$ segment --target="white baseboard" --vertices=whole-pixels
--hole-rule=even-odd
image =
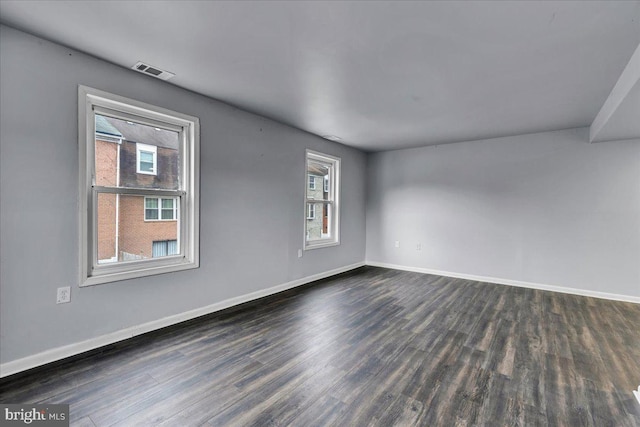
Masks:
[[[33,355],[5,363],[0,365],[0,378],[72,356],[110,344],[165,327],[189,320],[247,302],[303,285],[312,282],[364,266],[364,261],[309,276],[237,297],[203,307],[131,327],[80,342],[52,349]]]
[[[462,279],[506,285],[564,293],[605,299],[635,303],[640,304],[640,297],[601,292],[565,287],[513,280],[459,273],[416,267],[415,267],[372,261],[365,261],[366,265],[406,271],[422,273]]]

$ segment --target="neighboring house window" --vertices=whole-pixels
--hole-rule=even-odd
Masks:
[[[175,255],[179,253],[178,248],[177,240],[166,240],[162,241],[154,241],[152,249],[152,257],[157,257],[170,256]]]
[[[81,286],[97,284],[199,267],[199,119],[197,118],[79,85],[79,129],[81,248]],[[143,174],[156,175],[150,179]],[[162,165],[162,170],[158,170],[158,162]]]
[[[306,155],[306,173],[309,178],[305,193],[305,213],[304,248],[309,249],[335,245],[339,244],[339,200],[340,178],[340,158],[307,150]],[[318,180],[322,180],[323,184],[319,189],[314,183]]]
[[[136,146],[137,168],[136,172],[142,174],[157,175],[157,148],[156,146],[139,143],[137,143]]]
[[[178,206],[177,199],[173,198],[163,198],[145,197],[145,213],[144,218],[146,221],[159,220],[177,220],[178,216],[177,214]]]
[[[311,203],[308,203],[307,206],[308,207],[307,212],[307,219],[315,219],[315,204]]]

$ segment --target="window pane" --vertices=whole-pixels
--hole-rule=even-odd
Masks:
[[[156,209],[146,209],[145,212],[145,219],[148,220],[157,220],[158,218],[158,210]]]
[[[314,183],[313,188],[310,184],[307,189],[307,198],[317,200],[331,200],[329,190],[330,187],[324,182],[328,182],[328,177],[330,173],[331,166],[329,165],[314,161],[309,161],[307,171],[310,183],[313,179]]]
[[[147,162],[141,161],[139,166],[139,170],[142,172],[154,172],[153,162]]]
[[[176,219],[174,208],[174,204],[175,200],[173,199],[162,199],[162,204],[161,219],[165,220],[169,220]]]
[[[146,152],[141,150],[139,154],[140,156],[140,162],[143,163],[149,163],[153,164],[153,153],[149,152]]]
[[[158,198],[145,198],[145,220],[157,220],[158,218]]]
[[[95,114],[95,151],[96,185],[101,186],[112,186],[167,189],[176,190],[181,188],[179,180],[181,159],[180,149],[180,136],[178,132],[157,128],[143,124]],[[155,147],[156,152],[141,150],[137,150],[137,143]],[[138,168],[143,172],[150,172],[154,175],[138,173]]]
[[[158,217],[158,199],[139,196],[99,193],[97,208],[97,229],[98,235],[97,244],[98,262],[101,264],[151,258],[154,256],[154,242],[162,241],[166,242],[177,241],[179,221],[145,221],[145,214]],[[166,255],[177,254],[177,242],[173,244],[166,243]],[[145,209],[145,206],[156,204],[156,209]]]
[[[146,208],[151,209],[157,209],[158,205],[158,199],[156,198],[146,198],[145,200]]]
[[[324,239],[328,239],[332,237],[330,234],[331,226],[330,222],[331,220],[330,210],[331,212],[331,205],[327,203],[307,203],[306,237],[307,241],[310,241]],[[310,215],[311,212],[314,215]]]

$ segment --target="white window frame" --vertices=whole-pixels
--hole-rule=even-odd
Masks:
[[[157,175],[157,146],[149,145],[141,143],[136,143],[136,172],[140,174]],[[152,153],[152,172],[141,170],[140,164],[141,162],[141,158],[140,153],[144,151]]]
[[[78,89],[79,137],[79,173],[80,217],[79,230],[80,264],[80,287],[191,269],[199,267],[199,152],[200,146],[199,119],[195,117],[80,85]],[[180,146],[180,188],[176,190],[97,186],[95,178],[95,114],[131,121],[179,133]],[[179,204],[178,245],[181,253],[173,256],[98,264],[97,253],[97,206],[98,194],[106,194],[176,198],[174,205]]]
[[[308,174],[309,189],[314,190],[316,189],[315,180],[315,176],[311,174]]]
[[[177,199],[172,197],[157,197],[145,196],[144,201],[144,211],[143,215],[145,223],[146,222],[171,221],[175,221],[179,219],[178,216],[178,208],[179,204]],[[149,219],[146,214],[147,210],[146,203],[147,199],[158,199],[158,208],[157,206],[158,218],[156,219]],[[169,199],[173,201],[172,214],[172,218],[168,219],[162,219],[162,201]]]
[[[308,196],[307,188],[309,184],[308,178],[305,183],[304,199],[305,205],[305,218],[308,218],[308,203],[314,203],[324,204],[328,206],[329,223],[329,238],[316,239],[311,241],[307,240],[308,232],[307,228],[309,221],[304,220],[303,249],[308,250],[339,245],[340,241],[340,173],[341,158],[307,149],[305,153],[305,175],[309,175],[309,162],[323,163],[329,166],[329,175],[328,196],[327,200],[320,200]],[[314,204],[314,211],[316,209]]]
[[[323,178],[323,192],[327,192],[327,194],[330,190],[329,183],[330,182],[329,175],[328,175],[324,177]]]

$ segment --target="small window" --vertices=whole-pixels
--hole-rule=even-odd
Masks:
[[[178,245],[177,240],[166,240],[162,241],[153,241],[152,256],[154,258],[166,256],[171,256],[179,254]]]
[[[162,220],[177,220],[178,217],[177,212],[178,206],[177,199],[171,198],[161,198],[145,197],[145,221]]]
[[[307,212],[307,219],[315,219],[315,204],[311,203],[308,203],[307,206],[308,207]]]
[[[143,174],[156,175],[157,173],[157,147],[152,145],[148,145],[140,143],[136,143],[137,165],[137,173]]]
[[[308,178],[305,194],[305,213],[304,248],[309,249],[335,245],[339,244],[339,193],[340,159],[335,157],[307,150],[306,157],[306,171]],[[324,183],[316,188],[316,181]]]
[[[79,130],[81,247],[80,254],[81,286],[97,284],[199,267],[199,189],[199,122],[197,118],[90,88],[79,86]]]

